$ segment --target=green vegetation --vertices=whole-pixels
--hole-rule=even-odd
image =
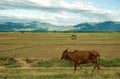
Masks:
[[[46,60],[42,61],[38,61],[35,65],[34,63],[33,67],[73,67],[68,61],[62,60]],[[120,59],[116,58],[117,59],[113,59],[101,58],[100,61],[101,66],[104,67],[120,67]],[[91,63],[87,63],[89,64],[83,64],[80,66],[89,67],[95,66]]]
[[[20,64],[18,63],[17,62],[15,59],[10,59],[8,60],[4,63],[5,67],[10,68],[20,67]]]
[[[0,61],[2,62],[0,65],[0,66],[4,66],[8,68],[11,68],[20,67],[20,64],[17,62],[18,61],[13,58],[7,57],[0,57]]]
[[[34,63],[33,67],[72,67],[72,66],[68,61],[62,60],[45,60],[43,61],[38,61],[35,65]]]
[[[120,67],[120,59],[117,58],[113,59],[101,58],[101,62],[102,66],[107,67]]]
[[[42,60],[41,59],[36,62],[37,63],[32,64],[32,67],[47,67],[45,68],[54,67],[74,67],[68,62],[70,61],[68,61],[57,59]],[[120,67],[120,59],[116,58],[112,59],[104,58],[106,57],[101,57],[100,60],[100,65],[103,67]],[[14,59],[11,60],[10,58],[6,57],[2,57],[1,56],[0,61],[4,61],[3,64],[0,65],[3,66],[10,68],[21,67],[20,63],[18,63],[18,61]],[[91,63],[87,63],[89,64],[83,64],[80,66],[86,67],[90,67],[95,66]],[[28,59],[31,60],[32,62],[32,59]],[[26,62],[25,60],[24,62]],[[28,64],[30,64],[29,62]]]

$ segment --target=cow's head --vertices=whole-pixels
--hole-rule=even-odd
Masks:
[[[67,60],[68,49],[64,50],[60,59],[64,59]]]

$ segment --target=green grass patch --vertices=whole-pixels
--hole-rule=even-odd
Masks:
[[[118,58],[110,59],[102,57],[100,60],[101,65],[105,67],[120,67],[120,59]]]
[[[39,61],[36,66],[43,67],[52,67],[53,65],[52,61]]]
[[[33,67],[74,67],[68,62],[70,61],[60,60],[40,60],[36,63],[38,64],[34,64]],[[114,59],[110,59],[103,57],[101,57],[100,60],[100,65],[103,67],[120,67],[120,59],[116,58]],[[93,64],[92,63],[88,63],[86,64],[81,64],[81,66],[88,67],[93,66]]]
[[[60,60],[43,60],[45,61],[41,60],[36,63],[38,64],[34,64],[33,67],[71,67],[72,66],[71,63],[70,65],[68,61]]]

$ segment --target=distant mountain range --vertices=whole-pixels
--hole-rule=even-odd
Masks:
[[[21,23],[5,22],[0,22],[0,30],[1,32],[8,31],[27,31],[40,32],[55,31],[61,31],[76,32],[84,32],[88,31],[86,32],[91,31],[120,31],[120,22],[107,21],[105,22],[99,22],[97,23],[93,22],[87,23],[83,23],[72,26],[59,26],[53,25],[49,23],[37,22],[33,22]]]
[[[71,31],[120,31],[120,22],[106,21],[106,22],[92,23],[84,23],[73,26],[75,28]]]

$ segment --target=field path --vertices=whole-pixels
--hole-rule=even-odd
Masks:
[[[19,63],[21,64],[21,67],[28,68],[32,65],[30,64],[29,64],[25,61],[23,59],[17,58],[16,59],[18,62]]]

